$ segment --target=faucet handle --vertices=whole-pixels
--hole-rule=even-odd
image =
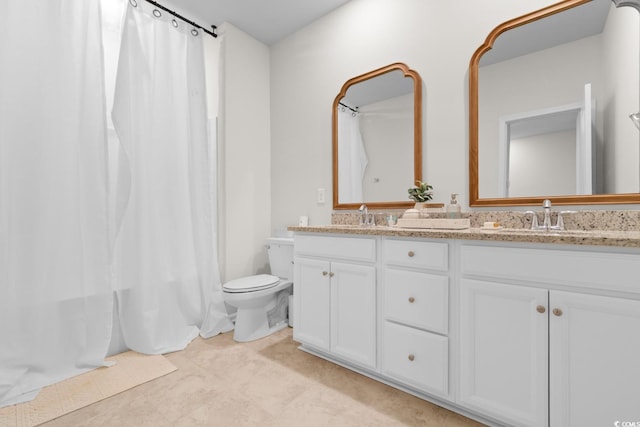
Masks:
[[[559,211],[558,214],[556,226],[553,228],[560,230],[565,230],[563,215],[564,214],[572,214],[577,212],[575,211]]]
[[[368,209],[366,205],[367,204],[362,204],[358,210],[360,213],[360,219],[359,224],[360,226],[364,226],[368,225],[368,220],[369,222],[368,215]]]
[[[537,214],[533,211],[526,211],[525,214],[531,214],[532,216],[531,229],[535,229],[539,227]]]

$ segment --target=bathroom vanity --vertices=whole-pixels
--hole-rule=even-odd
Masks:
[[[640,421],[640,232],[535,232],[527,230],[405,230],[392,227],[329,226],[289,228],[295,232],[294,255],[294,339],[301,343],[301,349],[490,425],[554,426],[606,426],[618,421]]]

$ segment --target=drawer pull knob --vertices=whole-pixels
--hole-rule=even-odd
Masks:
[[[408,254],[409,257],[414,257],[415,253],[413,251],[409,251]]]
[[[333,277],[335,273],[334,272],[330,272],[329,275],[331,277]]]
[[[410,302],[408,303],[413,303],[415,302],[415,298],[413,297],[409,297],[408,301]]]
[[[554,308],[556,309],[552,309],[554,310],[552,311],[554,315],[560,317],[558,316],[562,316],[563,313],[561,309],[557,308]]]
[[[543,305],[538,305],[536,309],[538,313],[545,313],[546,309]]]
[[[413,354],[409,354],[408,356],[408,360],[410,361],[414,361],[415,357]]]
[[[323,271],[322,274],[323,276],[327,276],[328,274],[328,272],[327,271]]]

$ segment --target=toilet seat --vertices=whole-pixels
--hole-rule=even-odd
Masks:
[[[279,277],[267,274],[261,274],[259,275],[249,276],[233,280],[223,285],[223,291],[231,293],[239,293],[252,292],[271,288],[277,285],[281,280]]]

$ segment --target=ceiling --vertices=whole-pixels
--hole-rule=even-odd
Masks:
[[[158,0],[161,5],[170,8],[170,3],[176,7],[176,12],[182,13],[204,27],[212,25],[220,26],[224,22],[228,22],[258,40],[268,45],[272,45],[292,33],[345,4],[351,0],[170,0],[166,1]]]
[[[547,48],[574,41],[590,36],[600,34],[603,30],[610,10],[614,7],[610,0],[596,0],[564,11],[509,30],[496,39],[492,48],[482,56],[480,66],[486,66],[519,56],[542,50]]]
[[[360,82],[349,87],[343,102],[352,107],[357,108],[384,100],[412,93],[414,89],[414,80],[410,77],[405,77],[401,70],[395,70]]]

